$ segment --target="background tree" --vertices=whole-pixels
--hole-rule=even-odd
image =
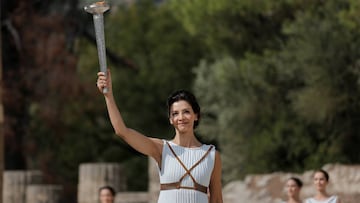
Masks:
[[[58,118],[67,103],[73,100],[74,96],[83,90],[84,86],[77,81],[76,73],[76,56],[69,47],[68,35],[72,30],[72,22],[65,17],[67,13],[72,13],[73,9],[53,9],[47,2],[31,1],[20,1],[2,2],[2,20],[5,24],[2,28],[3,37],[4,73],[3,93],[5,112],[5,152],[5,169],[41,169],[44,173],[46,183],[62,183],[61,177],[56,175],[56,171],[51,170],[52,163],[58,155],[50,146],[61,146],[61,141],[66,131],[63,127],[63,120]],[[63,5],[68,5],[72,8],[75,1],[62,1]],[[73,191],[74,186],[65,188]]]
[[[262,54],[250,53],[241,58],[225,57],[217,60],[213,63],[204,61],[197,68],[197,77],[195,85],[196,93],[200,95],[202,101],[209,107],[208,112],[207,125],[202,127],[203,132],[218,138],[224,151],[224,174],[227,181],[251,172],[269,172],[278,170],[293,171],[299,171],[310,168],[319,167],[328,162],[357,163],[360,159],[356,151],[351,151],[349,140],[359,140],[357,124],[358,84],[358,59],[357,38],[358,32],[352,26],[358,26],[358,19],[347,15],[353,6],[350,2],[327,1],[296,12],[294,21],[284,21],[282,32],[285,37],[281,50],[264,50]],[[212,126],[219,126],[218,131]],[[217,91],[207,91],[214,88]]]
[[[3,174],[4,170],[4,162],[5,164],[4,157],[4,151],[5,153],[4,146],[4,133],[3,129],[4,125],[4,117],[3,108],[2,89],[2,72],[3,68],[2,55],[2,42],[0,42],[0,111],[1,109],[0,114],[0,173]],[[0,202],[2,203],[3,195],[2,190],[3,192],[3,176],[1,176],[0,179]],[[0,27],[2,27],[2,22],[0,19]],[[2,39],[2,31],[0,34],[0,39]],[[1,14],[1,10],[0,12]]]

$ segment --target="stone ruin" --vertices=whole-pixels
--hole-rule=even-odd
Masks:
[[[242,181],[240,180],[231,182],[223,187],[224,203],[259,203],[257,202],[266,203],[278,203],[282,200],[286,200],[286,194],[284,188],[286,180],[290,177],[293,176],[300,178],[304,184],[301,191],[301,198],[305,199],[314,195],[315,191],[312,178],[314,171],[307,171],[301,174],[276,172],[278,173],[255,175],[249,175]],[[329,164],[322,168],[329,173],[330,181],[327,190],[329,194],[335,194],[339,196],[343,203],[360,203],[360,165],[351,165]]]
[[[98,203],[98,188],[104,185],[110,185],[117,191],[115,203],[156,203],[159,192],[159,180],[156,163],[151,159],[149,159],[149,172],[148,191],[140,192],[135,192],[127,191],[126,186],[126,177],[122,175],[125,172],[120,163],[84,163],[79,166],[78,199],[78,203]],[[315,190],[312,183],[312,179],[313,171],[307,171],[301,174],[279,172],[268,174],[259,174],[249,175],[243,180],[235,180],[223,186],[223,195],[224,203],[277,203],[286,198],[286,194],[284,190],[285,183],[288,178],[292,176],[298,177],[303,180],[304,185],[301,192],[301,197],[304,198],[314,195]],[[42,175],[40,171],[4,171],[3,203],[60,203],[60,196],[62,192],[62,187],[58,185],[50,185],[42,184]],[[360,165],[351,165],[329,164],[322,167],[330,174],[330,183],[327,189],[329,193],[339,195],[344,203],[360,203]]]
[[[5,171],[3,174],[3,203],[59,203],[61,198],[62,190],[62,186],[58,185],[54,185],[42,184],[43,176],[41,172],[36,170],[30,171],[16,170],[18,171]]]

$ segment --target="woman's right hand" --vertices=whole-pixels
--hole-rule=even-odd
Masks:
[[[110,69],[107,70],[107,75],[103,72],[98,72],[97,75],[98,77],[97,82],[97,86],[100,92],[106,95],[112,92],[112,85]],[[106,88],[107,88],[107,92],[105,93],[102,91]]]

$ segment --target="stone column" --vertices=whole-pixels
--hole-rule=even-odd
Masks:
[[[60,203],[62,191],[62,186],[56,185],[28,185],[26,191],[26,203]]]
[[[80,165],[79,170],[78,196],[78,203],[98,203],[98,190],[101,186],[108,185],[114,188],[116,192],[126,191],[126,179],[122,165],[118,163],[86,163]]]
[[[149,193],[147,192],[118,192],[116,195],[115,199],[115,203],[149,203]]]
[[[26,198],[26,187],[31,184],[40,184],[42,181],[43,177],[41,171],[22,171],[18,170],[20,171],[5,171],[3,175],[4,180],[3,189],[3,203],[25,203]]]

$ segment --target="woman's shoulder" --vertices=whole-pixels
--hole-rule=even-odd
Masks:
[[[157,145],[161,147],[163,146],[164,142],[164,140],[163,139],[151,137],[150,139]]]
[[[216,146],[212,144],[204,143],[203,142],[201,146],[208,149],[210,148],[214,150],[216,150]]]
[[[330,198],[330,203],[339,203],[340,201],[340,200],[337,195],[332,195]]]

